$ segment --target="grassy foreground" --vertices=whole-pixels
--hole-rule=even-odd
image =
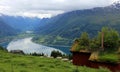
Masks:
[[[80,71],[77,71],[76,66],[73,65],[69,62],[65,62],[61,60],[57,59],[53,59],[42,57],[38,57],[26,55],[24,56],[25,55],[20,55],[12,54],[2,50],[0,50],[0,72],[111,72],[109,70],[101,68],[99,69],[94,69],[83,66],[84,67],[78,67],[78,70]]]

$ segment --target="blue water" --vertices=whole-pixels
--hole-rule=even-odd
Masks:
[[[9,43],[10,42],[3,42],[5,43],[0,43],[0,47],[1,46],[5,48],[7,48],[7,47]]]
[[[53,47],[62,51],[66,53],[67,54],[71,54],[70,49],[72,47],[68,47],[58,46],[51,46],[49,47]]]
[[[44,55],[50,56],[52,51],[54,51],[52,50],[58,51],[64,54],[65,54],[62,50],[52,47],[45,46],[43,45],[37,44],[33,42],[32,41],[32,37],[27,38],[21,39],[11,41],[8,45],[7,48],[8,51],[15,50],[21,50],[25,53],[27,54],[34,53],[44,53]]]
[[[14,45],[19,45],[19,43],[23,42],[22,43],[24,43],[25,40],[28,39],[26,38],[24,39],[24,42],[23,39],[18,39],[17,42],[16,41],[11,41],[11,42],[4,42],[4,43],[0,43],[0,46],[3,46],[4,48],[7,48],[8,46],[10,46],[10,43],[13,43],[14,42],[14,44],[11,45],[14,47]],[[51,47],[59,50],[65,53],[65,54],[71,54],[71,52],[70,52],[70,47],[64,47],[64,46],[48,46],[48,47]],[[32,47],[32,48],[35,48],[37,46],[35,45],[35,47]],[[18,41],[22,41],[18,43]],[[33,44],[33,42],[30,43]],[[26,46],[25,44],[24,46]],[[31,46],[31,45],[30,45]],[[13,49],[14,49],[14,48]]]

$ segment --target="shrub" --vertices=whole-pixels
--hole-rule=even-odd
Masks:
[[[44,56],[44,53],[39,53],[33,52],[35,53],[31,53],[30,55],[35,56]]]
[[[60,56],[61,57],[62,57],[62,53],[58,51],[52,51],[51,54],[51,56],[55,58]]]
[[[0,45],[0,50],[2,50],[6,51],[6,49],[1,46]]]

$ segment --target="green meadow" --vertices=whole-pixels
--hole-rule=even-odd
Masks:
[[[14,54],[8,53],[7,51],[1,50],[0,51],[0,72],[111,72],[107,69],[101,68],[101,67],[98,69],[89,68],[84,66],[80,66],[78,67],[74,66],[71,62],[68,61],[68,62],[63,61],[59,59],[50,58],[37,56],[24,55]]]

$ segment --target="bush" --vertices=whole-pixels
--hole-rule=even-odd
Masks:
[[[1,46],[0,45],[0,50],[7,50]]]
[[[58,57],[62,57],[62,53],[58,51],[52,51],[51,54],[51,56],[55,58]]]
[[[34,52],[35,53],[31,53],[30,55],[35,56],[44,56],[44,53],[40,53],[42,54],[38,53]]]

